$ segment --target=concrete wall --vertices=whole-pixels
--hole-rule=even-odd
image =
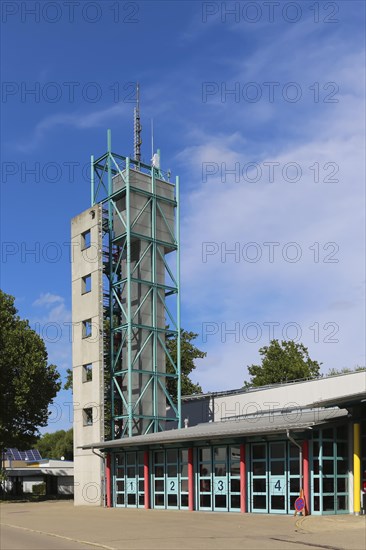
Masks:
[[[72,357],[73,367],[74,434],[74,465],[75,487],[75,504],[100,505],[102,501],[102,493],[101,480],[103,476],[102,460],[90,451],[82,450],[78,447],[89,443],[101,441],[104,435],[103,424],[103,369],[102,310],[102,258],[101,209],[98,205],[75,217],[72,221],[71,231],[73,255],[72,268],[72,311],[73,333]],[[82,276],[91,275],[91,291],[85,294],[82,293]],[[83,338],[83,320],[92,320],[92,335],[88,338]],[[83,371],[84,364],[92,364],[92,381],[84,382]],[[91,425],[85,425],[84,411],[87,407],[92,409],[93,420]],[[82,234],[90,229],[90,247],[83,250],[83,241]]]

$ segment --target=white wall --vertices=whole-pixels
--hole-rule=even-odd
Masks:
[[[101,251],[102,246],[101,225],[101,209],[98,205],[75,217],[72,221],[72,248],[73,252],[72,271],[72,306],[73,340],[72,352],[73,362],[74,437],[74,466],[75,488],[75,504],[98,505],[102,504],[101,478],[102,474],[102,460],[89,450],[81,450],[80,446],[90,443],[102,441],[103,435],[103,343],[101,334],[103,313],[101,299],[102,266]],[[93,319],[92,338],[82,338],[82,322],[87,319]],[[91,273],[91,292],[82,295],[82,277]],[[93,424],[88,426],[84,426],[83,409],[89,407],[93,409]],[[91,249],[82,250],[82,233],[91,230]],[[92,381],[83,383],[83,364],[92,364]]]

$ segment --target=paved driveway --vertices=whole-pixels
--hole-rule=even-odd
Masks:
[[[314,516],[304,517],[225,513],[210,513],[163,510],[110,509],[89,507],[76,507],[70,502],[15,503],[1,504],[1,550],[42,549],[80,550],[87,548],[103,548],[107,550],[172,550],[176,549],[193,550],[269,549],[273,550],[302,549],[364,550],[366,541],[366,518],[346,515],[318,517]]]

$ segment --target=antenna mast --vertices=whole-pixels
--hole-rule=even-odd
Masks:
[[[137,162],[141,162],[141,146],[142,142],[141,135],[142,127],[140,121],[140,109],[139,86],[139,82],[136,85],[136,106],[134,109],[134,155]]]

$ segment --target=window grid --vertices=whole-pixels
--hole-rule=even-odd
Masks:
[[[136,452],[134,451],[115,453],[114,471],[115,475],[114,492],[114,500],[116,506],[125,507],[144,507],[144,455],[143,451]]]
[[[312,450],[312,464],[311,489],[313,505],[312,506],[312,513],[317,514],[321,514],[348,513],[348,447],[347,426],[334,427],[315,430],[313,435]]]

